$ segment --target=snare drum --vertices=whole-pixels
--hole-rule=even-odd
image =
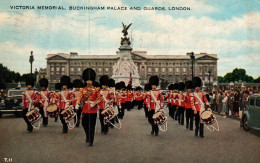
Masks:
[[[54,118],[58,117],[59,113],[58,110],[58,106],[55,104],[51,104],[47,106],[46,109],[47,115],[52,118]]]
[[[211,125],[215,123],[216,119],[213,114],[210,110],[206,110],[202,112],[200,116],[203,123],[205,123],[207,125]]]
[[[61,114],[65,121],[69,121],[73,119],[75,117],[76,113],[69,107],[65,108],[67,109],[62,110]]]
[[[41,117],[41,114],[37,111],[34,109],[29,111],[28,111],[26,115],[27,118],[32,125],[38,121]]]
[[[116,116],[114,111],[109,107],[108,107],[101,112],[101,113],[104,117],[104,120],[107,122],[114,118]]]
[[[166,123],[167,119],[167,118],[163,112],[159,111],[158,112],[154,114],[152,118],[153,118],[155,124],[160,125],[162,125]]]

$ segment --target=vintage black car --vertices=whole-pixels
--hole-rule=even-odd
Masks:
[[[23,88],[13,88],[8,90],[7,96],[6,98],[1,100],[0,109],[0,116],[1,118],[3,114],[15,114],[17,116],[21,116],[22,108],[22,96],[23,92],[25,92],[27,88],[25,87],[21,87]]]

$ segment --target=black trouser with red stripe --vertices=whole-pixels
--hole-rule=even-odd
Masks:
[[[177,110],[177,105],[172,105],[172,118],[176,120],[177,120],[177,116],[176,113],[177,115],[176,108]]]
[[[121,109],[119,109],[118,119],[119,117],[119,119],[123,119],[126,106],[126,103],[121,103]]]
[[[129,112],[132,108],[132,102],[130,101],[126,101],[125,105],[126,103],[126,108]]]
[[[194,114],[194,110],[193,112],[192,108],[187,108],[186,111],[186,127],[187,129],[190,128],[190,130],[193,130],[193,126]]]
[[[195,113],[195,128],[196,126],[195,130],[195,134],[197,137],[198,134],[198,130],[199,132],[199,134],[202,138],[204,135],[204,124],[202,123],[200,123],[200,114],[199,116],[200,112],[198,110],[196,115]]]
[[[184,116],[185,108],[183,107],[178,107],[179,112],[178,123],[182,125],[184,125]]]
[[[152,118],[155,113],[155,110],[152,110],[148,111],[148,121],[151,125],[152,127],[152,131],[156,132],[154,133],[159,133],[159,129],[157,125],[153,123],[155,122],[154,121],[153,118]]]
[[[61,109],[60,112],[60,119],[63,126],[63,133],[67,133],[68,132],[68,128],[67,123],[66,123],[64,118],[63,117],[61,113],[64,109]]]
[[[170,117],[174,117],[172,115],[172,111],[173,112],[171,103],[168,103],[169,115]]]
[[[43,119],[43,125],[46,126],[48,125],[48,117],[45,117],[44,114],[44,108],[43,107],[39,107],[39,111]]]
[[[25,123],[26,121],[27,127],[28,132],[29,131],[33,131],[33,126],[32,125],[27,118],[26,115],[28,111],[28,108],[24,108],[22,111],[22,113]]]
[[[101,132],[103,133],[107,133],[108,131],[108,122],[106,125],[104,122],[104,116],[100,113],[105,109],[100,109],[99,112],[99,116],[101,127]]]
[[[140,101],[136,101],[138,106],[138,110],[141,110],[143,106],[143,100],[138,100]]]
[[[87,139],[89,143],[92,144],[93,144],[94,141],[95,129],[97,114],[98,113],[83,113],[82,124],[83,127],[86,135],[86,141]]]

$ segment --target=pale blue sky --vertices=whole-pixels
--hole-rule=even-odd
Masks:
[[[183,55],[191,51],[198,53],[202,52],[218,54],[219,59],[218,64],[218,75],[223,75],[237,67],[241,68],[245,68],[248,74],[258,78],[260,70],[260,39],[259,35],[260,31],[260,4],[259,0],[252,0],[248,1],[242,0],[178,0],[171,1],[163,0],[90,0],[54,0],[0,0],[0,43],[1,55],[0,62],[11,69],[22,73],[29,72],[28,58],[32,49],[35,54],[35,68],[46,67],[46,55],[50,53],[68,53],[72,51],[76,51],[81,55],[95,54],[99,55],[106,54],[115,54],[120,44],[122,22],[129,23],[133,23],[129,31],[129,35],[133,37],[133,50],[147,50],[148,54],[160,54]],[[154,6],[173,7],[177,6],[190,7],[192,11],[129,11],[110,11],[106,10],[102,11],[70,11],[68,7],[72,5],[87,6],[118,6],[137,7]],[[9,7],[16,4],[29,6],[48,5],[62,5],[66,7],[67,11],[17,10],[11,10]]]

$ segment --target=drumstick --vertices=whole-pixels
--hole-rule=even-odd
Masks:
[[[76,125],[84,116],[92,107],[90,107],[87,111],[86,113],[83,113],[79,120],[78,120],[76,124],[74,124],[73,128],[69,130],[69,132],[63,137],[65,138],[70,134],[75,127]],[[93,108],[95,106],[94,104]]]
[[[84,117],[85,113],[83,113],[79,120],[78,120],[76,124],[74,124],[73,128],[69,130],[69,132],[63,137],[65,138],[70,134],[75,127],[78,122]],[[90,109],[89,108],[89,110],[90,110]]]

